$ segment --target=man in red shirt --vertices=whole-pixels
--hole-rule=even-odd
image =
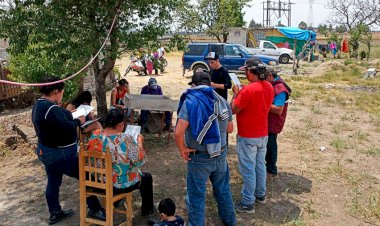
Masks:
[[[237,149],[238,155],[239,170],[242,176],[243,181],[243,185],[241,193],[242,197],[241,201],[236,203],[235,207],[238,212],[255,213],[254,204],[255,200],[261,203],[265,203],[266,183],[266,170],[265,161],[266,149],[268,138],[268,115],[274,96],[274,91],[271,83],[266,81],[266,67],[258,58],[251,58],[246,61],[244,66],[238,69],[245,71],[246,78],[251,83],[240,90],[236,85],[233,89],[234,93],[231,103],[232,113],[236,114],[238,133]]]

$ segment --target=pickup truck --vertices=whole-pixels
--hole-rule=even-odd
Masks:
[[[260,40],[257,48],[246,48],[251,52],[257,54],[265,55],[279,58],[279,62],[283,64],[287,64],[292,57],[293,59],[294,54],[294,51],[290,49],[284,48],[280,48],[276,47],[276,45],[269,41],[261,40]]]
[[[239,44],[215,43],[190,43],[187,47],[182,59],[183,73],[184,74],[186,70],[192,70],[196,71],[205,70],[210,70],[206,57],[209,52],[215,52],[219,55],[221,64],[225,67],[231,72],[239,72],[238,68],[244,65],[245,61],[250,58],[255,57],[259,58],[262,62],[268,65],[274,66],[278,66],[278,59],[269,56],[259,55],[252,53],[245,47]]]

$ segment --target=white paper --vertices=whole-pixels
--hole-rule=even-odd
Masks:
[[[127,127],[125,131],[125,134],[132,136],[135,140],[137,143],[137,138],[141,131],[141,126],[129,125],[127,125]]]
[[[240,81],[235,73],[229,73],[229,75],[231,79],[235,85],[240,87],[241,85]]]
[[[84,128],[88,125],[99,120],[101,118],[97,118],[95,119],[86,121],[85,123],[80,126],[83,128]]]
[[[75,110],[77,111],[72,112],[72,115],[74,119],[79,117],[82,116],[87,116],[94,108],[92,106],[86,105],[81,105]]]

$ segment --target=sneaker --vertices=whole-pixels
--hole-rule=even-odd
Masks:
[[[94,218],[102,221],[106,221],[106,215],[104,211],[105,210],[92,211],[94,210],[89,210],[88,212],[88,216],[92,218]]]
[[[262,204],[265,204],[266,203],[266,199],[265,195],[261,197],[256,197],[256,201]]]
[[[49,225],[52,225],[60,221],[73,215],[74,213],[75,212],[71,209],[70,209],[66,211],[64,211],[62,210],[54,214],[51,214],[49,220]]]
[[[239,202],[240,203],[235,203],[235,208],[237,212],[244,213],[249,213],[254,214],[255,212],[255,210],[253,204],[247,205],[245,205]]]

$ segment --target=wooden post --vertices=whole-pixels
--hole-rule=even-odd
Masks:
[[[293,64],[293,73],[296,74],[297,74],[296,61],[297,57],[296,50],[297,41],[298,40],[294,39],[294,45],[293,49],[294,53]]]

